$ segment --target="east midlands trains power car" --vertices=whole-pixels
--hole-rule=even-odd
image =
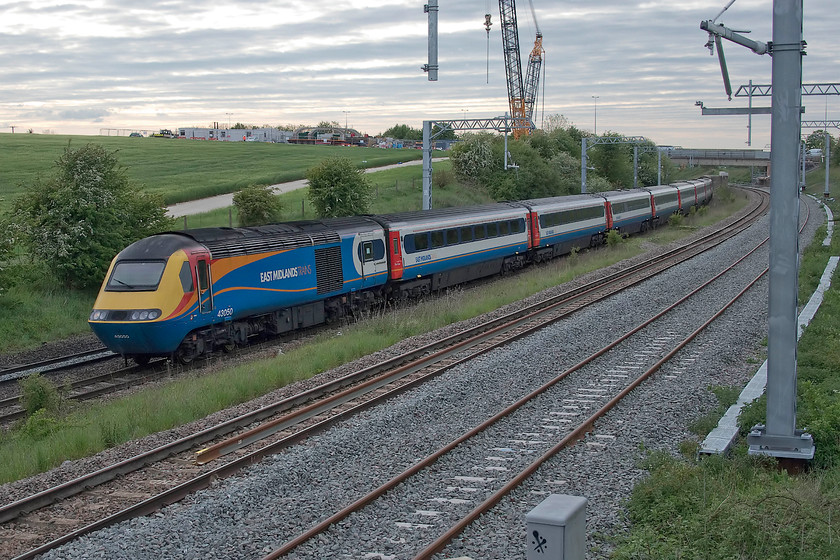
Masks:
[[[639,189],[396,214],[329,219],[237,228],[205,228],[154,235],[131,244],[113,259],[89,319],[90,327],[110,350],[143,364],[156,355],[186,363],[207,352],[231,349],[258,335],[272,335],[331,321],[395,299],[419,296],[482,277],[499,274],[583,248],[601,245],[610,229],[627,235],[655,227],[676,212],[686,213],[711,199],[713,179],[705,178],[676,184]]]

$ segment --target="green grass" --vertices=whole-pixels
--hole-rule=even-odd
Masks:
[[[737,444],[730,458],[716,456],[695,460],[696,442],[692,439],[681,446],[686,456],[677,460],[660,452],[650,455],[644,467],[651,471],[651,476],[636,487],[628,505],[631,531],[618,539],[614,559],[702,558],[840,559],[837,524],[840,507],[840,379],[837,374],[840,368],[840,275],[835,273],[832,287],[827,291],[819,312],[801,337],[797,352],[797,425],[812,434],[817,453],[809,471],[796,477],[779,470],[774,459],[748,457],[744,442]],[[840,236],[835,234],[830,248],[821,246],[826,230],[822,227],[804,254],[800,269],[800,302],[807,300],[821,276],[829,256],[840,255]],[[766,399],[762,397],[746,408],[739,419],[742,435],[755,423],[764,423]],[[695,421],[691,428],[701,436],[717,421],[715,415]],[[721,400],[720,413],[731,398],[727,389],[717,393]],[[834,213],[840,212],[840,205],[832,201],[828,203]],[[823,185],[817,178],[815,189],[821,197]],[[837,170],[832,168],[832,182]]]
[[[376,214],[384,214],[422,209],[422,167],[418,164],[366,174],[373,187],[370,212]],[[492,199],[485,191],[456,183],[451,172],[451,161],[434,162],[433,195],[433,207],[438,208],[490,203]],[[279,221],[291,221],[305,219],[316,219],[317,217],[307,197],[308,189],[304,188],[279,195],[283,208]],[[185,220],[188,228],[238,225],[238,212],[232,207],[194,215],[178,219],[178,227],[183,228]]]
[[[129,176],[147,191],[160,194],[168,204],[237,191],[252,184],[261,185],[280,183],[303,178],[307,169],[328,157],[338,156],[347,157],[361,167],[374,167],[422,158],[421,150],[306,146],[252,142],[225,142],[195,141],[155,138],[137,138],[98,136],[74,136],[0,133],[0,211],[7,209],[12,199],[40,176],[48,176],[54,163],[68,145],[78,147],[95,142],[110,151],[117,151],[120,162],[127,170]]]
[[[589,271],[596,270],[643,252],[647,243],[660,243],[659,236],[667,232],[667,227],[645,235],[629,238],[614,247],[582,252],[473,289],[453,290],[441,296],[341,328],[341,335],[325,334],[313,343],[271,359],[254,362],[197,378],[182,378],[127,398],[103,403],[79,404],[67,419],[59,422],[39,417],[0,437],[0,456],[10,460],[0,462],[0,483],[24,477],[53,467],[64,461],[88,455],[112,445],[181,424],[254,397],[298,379],[303,379],[391,345],[405,338],[484,313],[564,282]],[[726,214],[736,211],[740,201],[732,201]]]

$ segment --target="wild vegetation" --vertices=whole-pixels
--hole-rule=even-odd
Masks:
[[[160,197],[143,192],[130,182],[115,153],[110,153],[100,146],[88,144],[77,149],[68,147],[57,161],[52,174],[45,178],[40,177],[13,202],[11,214],[5,217],[6,226],[1,234],[9,240],[3,246],[25,252],[49,270],[61,287],[85,288],[98,287],[113,256],[132,242],[157,232],[171,228],[172,222],[168,219]]]

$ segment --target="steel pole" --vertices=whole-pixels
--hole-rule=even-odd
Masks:
[[[658,166],[657,185],[661,185],[662,183],[661,175],[662,167],[661,159],[662,155],[661,149],[657,149],[658,157]]]
[[[432,126],[431,121],[423,121],[423,165],[422,206],[423,210],[429,210],[432,206],[432,181],[431,132]]]
[[[766,427],[756,426],[748,438],[750,454],[763,454],[786,458],[809,459],[813,457],[814,449],[811,437],[795,429],[796,417],[796,378],[799,196],[797,163],[800,146],[801,122],[803,0],[773,0],[771,167],[769,314]]]
[[[633,161],[634,169],[633,188],[638,188],[638,145],[633,145],[634,153],[634,157]]]
[[[831,148],[830,135],[826,129],[825,136],[825,147],[824,151],[825,157],[825,179],[824,198],[828,199],[830,195],[829,188],[829,173],[830,151]]]
[[[583,136],[582,140],[581,171],[581,193],[586,193],[587,171],[587,138]]]
[[[422,68],[428,72],[428,81],[438,81],[438,0],[431,0],[423,7],[428,14],[428,64]]]

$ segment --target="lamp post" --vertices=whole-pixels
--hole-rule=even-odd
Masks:
[[[347,115],[348,115],[350,111],[342,111],[345,115],[345,131],[348,127],[348,124],[347,117],[348,119]]]
[[[468,110],[466,109],[461,109],[461,110],[463,114],[463,120],[466,120],[466,112],[468,112]]]
[[[228,117],[228,129],[230,129],[231,123],[231,117],[232,113],[228,112],[226,113],[225,113]]]
[[[590,96],[594,99],[594,135],[597,136],[597,99],[600,97],[596,95],[592,95],[594,96]]]

